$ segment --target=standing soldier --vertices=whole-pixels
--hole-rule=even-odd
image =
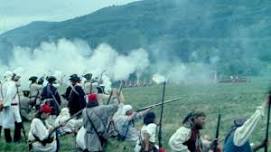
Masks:
[[[30,113],[31,111],[30,95],[30,91],[28,90],[23,90],[22,92],[22,96],[20,98],[20,105],[21,115],[23,119],[23,120],[30,121],[32,120]]]
[[[29,86],[30,92],[30,101],[32,106],[35,106],[36,110],[38,110],[40,103],[38,103],[41,89],[42,89],[42,85],[40,85],[37,83],[38,77],[34,76],[33,76],[29,78],[30,83],[31,82]]]
[[[84,82],[84,87],[83,87],[86,94],[91,94],[92,92],[92,84],[91,80],[92,78],[92,74],[90,73],[88,73],[82,76],[87,80]]]
[[[13,105],[14,99],[16,98],[17,94],[16,84],[14,80],[13,80],[15,75],[10,71],[6,71],[4,75],[5,81],[2,85],[1,91],[2,97],[3,107],[1,113],[1,117],[0,122],[1,120],[1,126],[3,127],[4,131],[5,139],[7,143],[13,142],[12,141],[11,132],[11,128],[15,127],[14,126],[13,107],[11,107],[16,105]]]
[[[20,81],[19,83],[20,76],[19,76],[15,74],[13,74],[12,80],[14,84],[16,91],[15,97],[13,99],[11,104],[12,114],[14,118],[15,122],[14,137],[14,142],[17,142],[21,140],[21,129],[23,129],[23,124],[20,111],[20,92],[19,94]]]
[[[61,99],[58,92],[57,88],[53,85],[55,83],[56,79],[54,76],[50,76],[48,77],[47,78],[48,83],[42,90],[41,95],[41,99],[43,102],[43,103],[47,102],[53,109],[51,115],[55,115],[57,116],[60,112]]]
[[[71,115],[73,115],[82,109],[85,108],[86,104],[85,97],[85,93],[81,86],[80,85],[80,81],[81,81],[79,77],[75,74],[73,74],[72,76],[71,74],[69,81],[70,79],[71,84],[67,89],[65,95],[67,97],[68,101],[68,106],[70,114]]]

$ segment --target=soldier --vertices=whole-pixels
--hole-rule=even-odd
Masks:
[[[82,126],[83,120],[84,119],[72,119],[68,121],[65,125],[61,125],[61,124],[62,124],[66,121],[71,118],[71,116],[68,108],[63,108],[60,113],[58,117],[56,118],[55,122],[55,126],[60,126],[60,125],[62,126],[57,130],[59,131],[61,135],[72,133],[76,133],[80,128]]]
[[[52,111],[51,115],[55,115],[57,116],[60,112],[61,99],[58,92],[57,88],[53,85],[55,83],[56,79],[54,76],[51,76],[47,77],[48,84],[42,89],[41,95],[41,99],[43,102],[44,103],[46,102],[53,108]]]
[[[30,80],[31,82],[29,86],[30,90],[30,101],[32,106],[36,106],[35,107],[37,111],[40,105],[39,101],[41,89],[42,89],[42,85],[40,85],[37,83],[38,77],[34,76],[33,76],[29,78],[29,82]]]
[[[139,140],[138,140],[134,150],[136,152],[158,152],[159,146],[155,144],[156,140],[156,134],[157,126],[155,122],[155,113],[151,112],[148,112],[144,117],[143,124],[144,122],[144,126],[141,128]]]
[[[115,114],[113,118],[114,122],[115,125],[119,134],[119,140],[124,141],[124,140],[131,141],[137,141],[139,136],[139,132],[135,127],[135,122],[141,119],[149,110],[150,109],[140,112],[134,112],[132,106],[130,105],[125,105],[122,103],[121,103],[118,111],[121,111]]]
[[[24,120],[28,121],[32,120],[32,117],[30,113],[31,111],[30,95],[30,91],[28,90],[23,90],[22,92],[22,96],[20,98],[20,105],[21,115]]]
[[[57,150],[57,146],[56,137],[55,133],[54,133],[50,135],[50,131],[51,132],[53,128],[49,124],[47,121],[51,112],[52,112],[52,108],[46,103],[44,104],[42,104],[38,112],[33,120],[32,120],[29,132],[28,139],[30,144],[29,146],[30,150],[34,151],[47,152],[54,152]]]
[[[15,75],[10,71],[6,71],[4,75],[5,81],[2,85],[1,92],[2,96],[3,108],[2,107],[0,122],[1,120],[1,125],[4,129],[5,139],[7,143],[13,142],[12,141],[11,133],[10,132],[12,127],[13,129],[14,125],[14,118],[13,114],[14,110],[16,110],[15,106],[19,106],[12,103],[14,102],[14,101],[17,96],[17,92],[16,83],[14,80]],[[17,123],[16,129],[17,128],[16,132],[19,128]],[[17,117],[18,119],[16,120],[19,120],[19,117]],[[18,140],[17,136],[16,137]]]
[[[69,81],[70,79],[71,84],[67,89],[65,95],[68,101],[68,106],[70,114],[71,115],[73,115],[82,109],[85,108],[86,104],[85,97],[85,93],[80,84],[81,79],[75,74],[73,74],[72,76],[71,74]]]
[[[82,76],[87,80],[84,82],[84,87],[83,87],[86,94],[91,94],[92,92],[92,83],[91,78],[92,80],[92,74],[90,73],[88,73]]]
[[[205,141],[206,145],[204,145],[202,140],[200,136],[200,130],[204,128],[206,115],[202,112],[192,112],[187,115],[183,121],[183,126],[178,129],[170,138],[169,143],[169,145],[172,151],[177,152],[201,152],[208,151],[211,146],[212,145],[207,145],[207,141],[206,143]]]
[[[106,104],[107,101],[109,97],[109,95],[105,94],[104,90],[105,86],[101,84],[100,86],[96,87],[97,89],[97,97],[99,104],[102,104],[100,105],[105,104]]]
[[[21,129],[23,128],[23,124],[20,111],[20,96],[19,92],[20,82],[19,83],[20,76],[19,76],[15,74],[13,74],[12,81],[14,82],[15,90],[16,88],[16,93],[13,99],[11,104],[12,114],[14,118],[15,122],[14,137],[14,142],[17,142],[21,140]]]
[[[236,152],[234,151],[243,152],[253,152],[258,150],[264,147],[267,142],[268,141],[264,141],[260,144],[256,146],[252,147],[251,147],[249,139],[251,135],[256,128],[256,126],[261,119],[262,118],[263,118],[265,110],[269,107],[268,106],[269,103],[265,101],[262,105],[262,106],[257,107],[257,108],[253,115],[251,115],[249,119],[238,119],[234,121],[234,125],[233,125],[225,139],[224,148],[224,152]]]
[[[99,105],[96,94],[89,94],[88,99],[87,107],[83,112],[83,127],[80,129],[76,138],[77,144],[80,146],[81,150],[87,150],[93,152],[101,152],[104,150],[104,146],[108,137],[107,132],[107,127],[106,125],[110,116],[117,111],[118,107],[119,106],[115,104],[107,105]]]

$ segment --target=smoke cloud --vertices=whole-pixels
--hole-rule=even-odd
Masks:
[[[94,77],[99,77],[102,72],[105,71],[105,74],[114,80],[114,81],[128,79],[129,75],[135,73],[140,73],[146,69],[149,65],[149,60],[148,53],[143,49],[132,50],[130,54],[124,55],[119,53],[107,44],[100,44],[97,48],[92,50],[86,42],[81,40],[75,40],[73,41],[65,39],[61,39],[54,43],[44,42],[37,48],[33,49],[21,47],[15,47],[13,50],[13,56],[10,61],[8,66],[1,65],[1,71],[10,70],[22,76],[22,81],[26,81],[30,76],[35,75],[40,76],[53,75],[60,79],[71,74],[76,73],[80,75],[89,72],[93,73]]]

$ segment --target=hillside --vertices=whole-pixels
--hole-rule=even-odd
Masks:
[[[55,41],[61,38],[73,39],[78,38],[87,41],[93,49],[99,44],[104,42],[109,44],[114,48],[123,53],[127,53],[132,49],[143,47],[150,52],[153,63],[157,58],[170,60],[173,59],[179,59],[186,63],[191,62],[203,62],[209,64],[215,64],[219,72],[229,74],[233,73],[240,74],[255,74],[259,73],[259,69],[264,68],[271,59],[270,47],[271,33],[271,2],[267,0],[241,0],[237,1],[229,0],[220,0],[222,1],[210,0],[203,1],[197,0],[144,0],[121,6],[113,6],[102,9],[90,14],[61,22],[34,22],[30,24],[7,32],[0,35],[0,58],[6,63],[12,54],[11,50],[12,46],[18,46],[37,47],[43,41]],[[214,62],[213,57],[217,57],[221,60]]]

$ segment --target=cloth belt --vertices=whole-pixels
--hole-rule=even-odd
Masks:
[[[17,103],[11,103],[11,106],[17,106],[19,104]]]

